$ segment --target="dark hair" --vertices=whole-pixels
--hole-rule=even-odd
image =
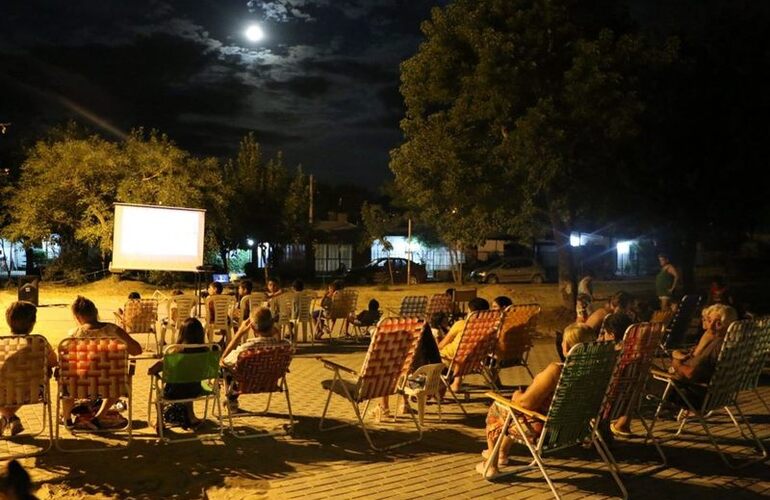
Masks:
[[[631,320],[625,313],[613,313],[606,316],[603,321],[602,326],[603,330],[610,333],[614,336],[616,341],[620,341],[624,337],[626,329],[632,324]]]
[[[303,291],[304,289],[304,283],[301,279],[297,279],[292,283],[292,288],[296,291]]]
[[[176,289],[172,291],[171,294],[173,296],[183,295],[185,293],[180,289]]]
[[[344,283],[343,281],[338,279],[339,280],[335,280],[330,284],[335,291],[342,290],[344,287]]]
[[[270,309],[263,307],[259,307],[256,311],[253,318],[253,329],[261,333],[272,333],[273,321],[272,315]]]
[[[510,306],[514,303],[513,302],[509,297],[505,296],[499,296],[492,300],[501,308],[499,309],[504,309],[509,306]]]
[[[479,297],[475,297],[468,302],[468,308],[471,312],[476,311],[482,311],[489,310],[489,304],[487,300]]]
[[[221,294],[223,290],[223,287],[221,283],[219,282],[213,281],[209,284],[209,288],[213,286],[216,291],[217,294]]]
[[[449,288],[443,293],[446,295],[451,296],[453,297],[455,292],[455,288]]]
[[[251,294],[253,289],[253,285],[252,281],[248,279],[244,279],[239,282],[239,287],[241,287],[246,290],[247,294]]]
[[[29,474],[19,462],[14,459],[7,463],[7,473],[0,477],[0,493],[19,500],[28,500],[38,498],[31,493],[32,483]]]
[[[279,278],[273,277],[269,277],[267,281],[267,283],[274,282],[279,288],[281,285]]]
[[[377,311],[379,308],[379,302],[375,299],[371,299],[368,304],[368,310],[371,311]]]
[[[188,317],[183,322],[180,328],[177,342],[180,344],[203,344],[205,341],[205,331],[200,321],[196,318]]]
[[[592,299],[590,295],[583,293],[577,295],[577,301],[581,301],[587,303],[591,303],[592,301]]]
[[[6,320],[12,334],[17,335],[29,335],[32,331],[36,322],[36,306],[30,302],[22,301],[18,301],[11,304],[6,311]]]
[[[448,320],[448,316],[445,312],[439,311],[440,312],[435,312],[431,314],[429,321],[429,325],[433,328],[437,329],[441,328],[444,322]]]
[[[619,307],[623,309],[627,308],[630,303],[632,298],[631,295],[623,291],[618,291],[611,297],[610,303],[613,308]]]
[[[81,296],[77,296],[71,307],[71,310],[74,315],[89,321],[96,321],[98,318],[98,310],[93,302],[85,297]]]
[[[141,294],[140,296],[139,292],[133,291],[129,293],[128,298],[130,300],[137,300],[141,299]]]

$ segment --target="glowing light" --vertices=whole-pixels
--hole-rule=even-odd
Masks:
[[[257,24],[253,24],[248,27],[245,32],[245,35],[248,40],[252,42],[258,42],[262,40],[265,35],[263,29]]]
[[[630,248],[632,241],[619,241],[616,246],[618,256],[624,255],[629,253],[630,252]]]
[[[254,240],[250,238],[248,238],[247,241],[246,240],[248,246],[251,247],[254,245]]]
[[[581,239],[579,235],[573,232],[570,236],[570,245],[573,247],[579,247],[581,244]]]

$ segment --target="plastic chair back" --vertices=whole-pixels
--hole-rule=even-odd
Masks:
[[[61,395],[81,399],[109,398],[130,397],[129,390],[130,382],[128,354],[125,343],[114,337],[100,337],[96,338],[66,338],[58,345],[59,363],[59,390]]]
[[[183,295],[172,296],[170,301],[169,318],[172,323],[180,325],[186,319],[192,316],[193,308],[195,305],[195,301],[196,297]]]
[[[218,344],[183,345],[175,344],[167,347],[163,357],[163,369],[160,378],[166,383],[187,383],[198,382],[218,378],[220,353]],[[172,351],[180,351],[181,349],[196,350],[200,348],[201,352],[168,352]]]
[[[539,444],[541,449],[559,448],[579,444],[589,437],[592,429],[591,420],[598,417],[615,365],[617,354],[614,342],[592,342],[578,344],[571,349],[566,359],[547,415],[547,419],[541,435]]]
[[[206,311],[207,327],[217,329],[227,329],[229,326],[228,318],[229,309],[234,300],[233,296],[223,295],[212,295],[206,299]],[[213,320],[210,316],[210,311],[209,304],[213,302],[214,316]]]
[[[41,392],[41,388],[48,383],[47,365],[48,353],[47,341],[40,335],[12,335],[0,337],[0,406],[19,406],[38,402]]]

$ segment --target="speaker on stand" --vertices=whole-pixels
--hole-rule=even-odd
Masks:
[[[39,286],[40,278],[37,276],[25,276],[21,278],[20,285],[18,289],[18,300],[30,302],[36,306],[39,306]]]

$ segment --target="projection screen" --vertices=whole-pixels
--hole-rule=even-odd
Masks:
[[[203,262],[205,210],[183,208],[115,203],[112,270],[122,270],[195,271]]]

